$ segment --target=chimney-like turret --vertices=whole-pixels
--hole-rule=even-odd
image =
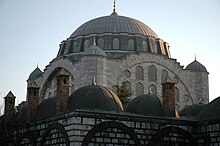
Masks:
[[[7,97],[4,97],[5,101],[5,109],[4,114],[6,115],[10,115],[14,113],[15,111],[15,98],[16,98],[11,91],[5,96]]]
[[[39,99],[39,89],[40,89],[36,83],[34,81],[27,89],[27,95],[28,111],[28,121],[32,122],[35,121],[35,118],[38,107]]]
[[[56,111],[57,113],[66,111],[69,98],[69,75],[61,74],[60,73],[57,77],[57,89],[56,104]]]
[[[176,117],[175,102],[175,83],[169,78],[164,82],[162,84],[162,90],[163,102],[163,106],[164,112],[167,116],[172,117]]]

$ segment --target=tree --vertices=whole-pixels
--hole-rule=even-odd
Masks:
[[[129,88],[128,83],[127,81],[123,81],[122,84],[123,85],[117,85],[115,86],[116,88],[117,95],[121,101],[123,105],[127,105],[130,101],[130,97],[133,95],[133,91]]]
[[[4,103],[2,101],[3,97],[1,93],[0,94],[0,116],[2,116],[4,112]]]
[[[4,115],[3,114],[3,103],[0,103],[0,116]]]

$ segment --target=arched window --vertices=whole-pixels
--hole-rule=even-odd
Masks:
[[[175,91],[175,97],[177,102],[179,102],[179,90],[176,86]]]
[[[143,95],[144,93],[144,88],[143,84],[139,83],[137,83],[136,86],[136,96]]]
[[[142,67],[141,66],[137,66],[136,69],[136,79],[139,80],[144,80],[144,71]]]
[[[161,73],[161,83],[165,82],[167,80],[168,76],[168,72],[165,70],[164,69]]]
[[[184,101],[187,102],[189,101],[189,95],[185,94],[183,96]]]
[[[128,78],[131,76],[131,72],[128,70],[127,69],[124,73],[125,77]]]
[[[157,71],[155,66],[154,65],[150,65],[152,66],[149,66],[148,73],[148,80],[150,81],[157,82]]]
[[[119,48],[119,39],[115,38],[113,41],[113,50],[118,50]]]
[[[131,38],[128,42],[128,50],[134,50],[134,42]]]
[[[104,49],[104,39],[100,38],[99,40],[98,38],[98,46],[102,49]]]
[[[143,41],[143,51],[147,52],[147,42],[145,41]]]
[[[131,83],[128,81],[126,81],[125,84],[128,90],[129,89],[131,92]]]
[[[151,84],[148,89],[150,93],[154,93],[152,94],[157,95],[157,87],[155,85]]]
[[[89,46],[89,40],[85,40],[87,41],[84,41],[84,52]]]

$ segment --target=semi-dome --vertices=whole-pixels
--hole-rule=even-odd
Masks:
[[[205,108],[198,113],[197,118],[204,120],[220,119],[220,97],[219,97],[215,99],[206,106],[205,107]]]
[[[78,109],[93,110],[99,110],[108,111],[119,112],[123,111],[122,103],[121,102],[119,98],[109,89],[105,87],[93,84],[81,88],[73,92],[69,98],[69,102],[68,105],[67,110],[70,111]]]
[[[133,99],[128,106],[126,111],[131,113],[142,114],[140,115],[151,116],[157,116],[161,117],[165,116],[164,112],[162,108],[161,103],[159,99],[156,95],[152,94],[148,93],[150,94],[147,94],[141,95]]]
[[[196,60],[195,60],[189,64],[186,68],[186,70],[189,70],[201,72],[207,72],[207,70],[204,65],[203,65],[199,62]]]
[[[43,73],[38,67],[30,74],[28,79],[34,79],[40,77]]]
[[[201,110],[205,108],[205,106],[208,106],[205,104],[195,104],[188,106],[179,111],[179,116],[184,117],[191,118],[195,118]]]
[[[81,36],[85,36],[90,34],[94,34],[113,33],[121,33],[136,34],[140,35],[149,36],[153,37],[158,38],[158,37],[154,31],[146,25],[143,23],[135,19],[123,16],[117,16],[111,15],[109,16],[105,16],[97,18],[94,19],[87,22],[82,25],[75,31],[73,33],[71,36],[72,37]]]
[[[87,49],[85,51],[84,55],[92,55],[105,56],[106,58],[106,53],[99,47],[95,44],[94,44]]]
[[[158,37],[156,33],[149,27],[145,24],[138,20],[131,18],[123,16],[115,15],[111,15],[109,16],[105,16],[96,18],[89,21],[83,24],[75,30],[67,40],[62,41],[57,57],[65,55],[79,55],[81,53],[85,52],[88,47],[93,44],[93,40],[95,39],[99,47],[104,50],[108,58],[114,58],[116,55],[118,59],[119,58],[131,52],[144,52],[163,55],[170,57],[169,46],[168,44]]]

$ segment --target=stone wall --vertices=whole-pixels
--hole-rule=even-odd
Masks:
[[[136,97],[136,87],[138,83],[143,85],[144,94],[149,93],[149,86],[155,86],[157,90],[157,96],[162,96],[162,72],[165,70],[170,78],[176,82],[176,85],[175,85],[179,92],[176,102],[177,110],[183,109],[185,107],[192,104],[201,102],[208,103],[209,96],[208,77],[208,73],[203,73],[200,75],[198,75],[193,72],[188,70],[184,70],[182,66],[174,59],[171,59],[165,56],[149,53],[132,53],[120,59],[112,59],[103,57],[93,56],[83,56],[79,62],[73,62],[66,57],[62,57],[54,59],[46,68],[42,77],[36,79],[36,83],[40,86],[40,94],[41,98],[48,98],[48,92],[56,90],[56,86],[52,87],[48,86],[48,80],[56,77],[56,71],[60,68],[64,69],[71,74],[70,81],[70,94],[79,88],[91,84],[93,77],[95,77],[98,85],[106,86],[111,89],[115,84],[121,84],[122,81],[126,80],[131,83],[131,88],[134,92],[132,98]],[[155,81],[149,81],[148,76],[149,67],[153,65],[157,70],[156,74],[157,80]],[[143,75],[143,80],[136,79],[136,74],[135,70],[138,66],[142,67],[144,72]],[[131,75],[129,77],[125,75],[125,71],[129,71]]]
[[[212,145],[220,144],[220,137],[219,133],[220,129],[220,122],[198,122],[194,121],[165,118],[147,117],[136,115],[99,112],[78,111],[59,115],[52,118],[28,124],[23,127],[17,127],[13,132],[0,134],[0,145],[17,145],[15,144],[26,145],[30,144],[37,145],[65,145],[67,146],[72,145],[76,146],[99,145],[107,145],[111,146],[126,145],[178,145],[205,145],[203,144]]]

